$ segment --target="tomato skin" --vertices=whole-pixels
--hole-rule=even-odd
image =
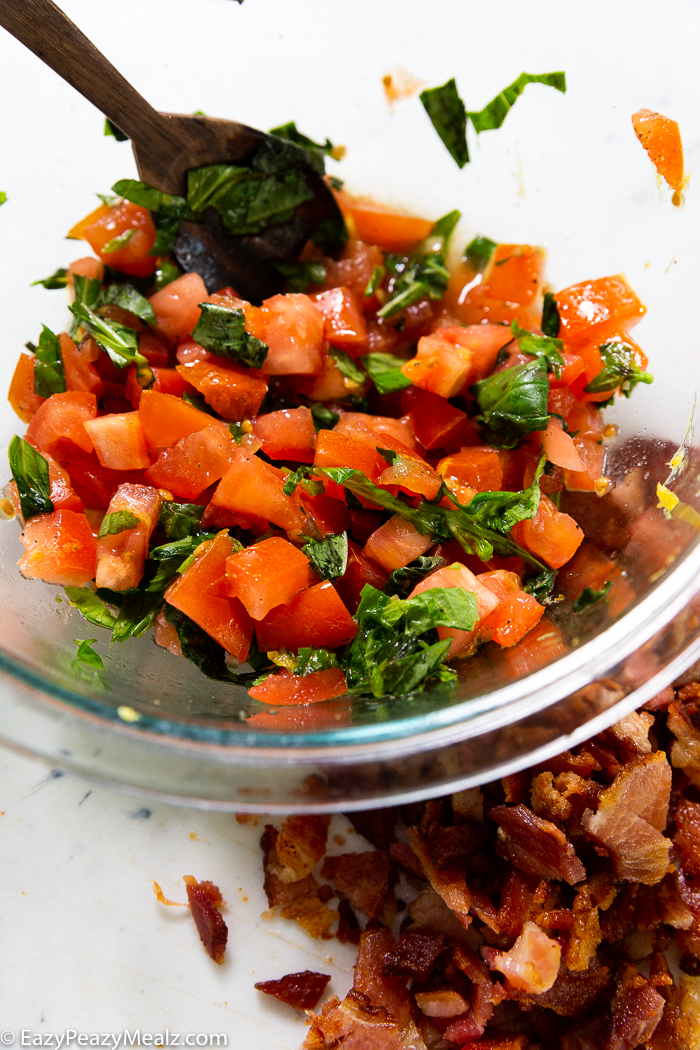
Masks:
[[[162,499],[161,493],[152,487],[126,483],[120,485],[110,502],[107,514],[128,510],[140,520],[138,526],[114,535],[108,535],[97,540],[97,566],[95,580],[97,586],[120,592],[138,586],[143,575],[150,537],[157,522]]]
[[[683,151],[678,123],[658,113],[642,108],[631,117],[635,133],[659,173],[674,191],[680,192],[684,184],[683,172],[684,168]]]
[[[467,422],[466,414],[449,403],[445,398],[417,387],[412,387],[402,392],[401,404],[403,411],[407,412],[411,428],[417,440],[427,450],[441,448],[458,435]]]
[[[281,375],[292,374],[315,375],[321,371],[324,340],[324,320],[309,297],[302,293],[291,293],[286,295],[276,295],[264,301],[262,306],[265,328],[265,340],[270,350],[261,369],[265,375]]]
[[[28,428],[26,436],[27,440],[41,451],[52,452],[61,439],[67,439],[88,453],[93,450],[93,440],[83,424],[94,422],[97,412],[96,395],[86,392],[72,391],[51,395],[40,407],[33,416]]]
[[[230,597],[227,592],[226,560],[233,552],[233,541],[225,531],[219,533],[216,538],[202,543],[195,553],[195,560],[166,591],[165,600],[194,621],[229,653],[241,661],[247,658],[253,634],[253,622],[238,599]]]
[[[371,432],[377,438],[376,443],[381,445],[384,435],[390,435],[404,446],[412,451],[418,451],[418,446],[412,430],[409,417],[405,415],[399,418],[373,415],[357,412],[343,412],[340,419],[333,429],[335,433],[345,434],[350,437],[357,437],[356,431],[358,427]]]
[[[104,274],[104,266],[101,260],[89,256],[78,259],[68,265],[68,286],[72,294],[74,294],[74,278],[76,275],[103,280]]]
[[[174,395],[150,389],[142,392],[138,407],[138,413],[147,443],[152,448],[168,448],[183,438],[215,424],[215,419]]]
[[[252,422],[253,432],[261,443],[263,452],[272,459],[290,460],[301,463],[312,463],[314,459],[316,433],[311,412],[307,407],[292,409],[284,409],[258,416]]]
[[[265,651],[277,650],[285,648],[293,652],[304,646],[334,648],[352,639],[357,632],[357,626],[330,582],[325,581],[299,593],[286,605],[275,608],[255,626],[259,647]]]
[[[514,645],[524,637],[540,620],[544,613],[544,606],[540,605],[533,596],[524,592],[520,579],[515,573],[503,570],[497,570],[481,574],[476,578],[485,586],[492,590],[500,602],[492,613],[481,622],[479,629],[479,636],[485,640],[491,639],[502,647],[509,647]]]
[[[151,460],[146,443],[144,431],[137,411],[108,415],[86,421],[84,425],[92,442],[101,465],[114,470],[137,470],[149,467]]]
[[[289,603],[294,596],[309,586],[309,563],[305,555],[292,544],[281,537],[272,537],[233,554],[227,559],[226,568],[229,595],[239,599],[254,620],[260,621],[275,607]]]
[[[189,500],[196,499],[203,491],[223,477],[237,453],[237,446],[225,429],[215,424],[190,433],[160,453],[155,463],[146,470],[144,477],[151,485],[169,490],[176,496]]]
[[[551,568],[558,569],[568,562],[583,541],[583,533],[580,527],[572,517],[559,511],[549,499],[543,495],[540,500],[539,508],[533,519],[518,522],[511,530],[512,537],[520,544],[548,564]]]
[[[8,394],[8,399],[14,411],[24,423],[29,423],[38,409],[46,399],[34,393],[34,365],[36,357],[21,353],[14,371]]]
[[[429,235],[433,225],[432,221],[400,213],[376,203],[368,197],[354,197],[342,191],[336,191],[335,195],[345,216],[351,231],[362,241],[390,252],[409,252]]]
[[[298,676],[283,670],[272,675],[259,684],[248,690],[250,696],[263,703],[280,706],[306,704],[311,704],[345,695],[348,689],[341,668],[330,668],[320,671],[316,671],[304,676]]]
[[[304,523],[304,517],[291,498],[284,494],[285,475],[278,469],[254,455],[248,456],[240,449],[219,484],[211,500],[212,506],[226,508],[246,518],[261,519],[286,530],[300,529]]]
[[[294,497],[301,506],[304,512],[313,519],[323,536],[342,533],[350,527],[350,520],[347,507],[344,502],[333,498],[325,494],[311,495],[301,488],[297,488]]]
[[[468,651],[477,637],[479,625],[498,606],[498,599],[491,589],[487,587],[463,564],[456,562],[438,570],[419,582],[408,597],[412,598],[430,589],[460,587],[476,595],[479,620],[473,630],[469,631],[439,626],[437,632],[440,640],[452,638],[448,658],[452,658]]]
[[[222,359],[208,355],[206,360],[190,360],[176,367],[179,374],[203,395],[208,404],[225,420],[238,422],[256,415],[267,392],[268,382],[255,370],[249,370],[232,362],[222,363]]]
[[[95,367],[81,355],[72,339],[65,333],[61,333],[59,338],[62,358],[64,366],[67,391],[84,391],[92,394],[98,399],[103,395],[104,385]]]
[[[438,463],[437,472],[447,482],[454,481],[478,492],[491,491],[501,491],[503,484],[503,467],[497,450],[483,447],[465,447],[458,453],[445,457]]]
[[[318,434],[314,464],[319,467],[348,467],[362,471],[370,480],[377,483],[388,462],[374,449],[365,443],[332,431],[321,429]]]
[[[349,289],[342,286],[311,295],[311,300],[324,319],[324,336],[330,345],[344,350],[355,358],[368,349],[368,341],[366,323],[355,297]]]
[[[603,476],[606,451],[603,446],[589,439],[576,436],[573,440],[573,445],[584,469],[578,470],[564,469],[564,485],[571,491],[596,491],[596,481]]]
[[[528,328],[538,327],[541,319],[541,303],[544,256],[541,250],[525,245],[498,244],[480,281],[473,283],[477,275],[467,266],[457,270],[450,279],[448,290],[443,301],[449,314],[468,325],[477,325],[485,321],[510,324],[516,318],[521,326]]]
[[[102,203],[90,213],[72,227],[67,234],[67,239],[85,240],[85,229],[111,213],[108,204]]]
[[[571,436],[563,430],[561,419],[553,416],[550,420],[546,430],[539,432],[539,436],[543,450],[547,457],[548,461],[557,466],[564,468],[568,471],[580,472],[586,470],[586,464],[581,457]]]
[[[389,573],[381,566],[368,557],[356,542],[350,538],[348,545],[348,564],[344,576],[335,581],[335,587],[343,602],[353,615],[359,606],[362,588],[368,583],[380,591],[385,586],[389,578]]]
[[[434,543],[431,537],[419,533],[414,525],[395,515],[371,534],[362,552],[390,572],[407,565],[417,557],[425,553]]]
[[[156,269],[157,261],[155,257],[148,254],[155,241],[155,229],[148,210],[127,201],[122,201],[82,229],[82,235],[104,263],[116,269],[133,276],[144,277],[150,276]],[[130,230],[134,231],[125,245],[112,252],[104,252],[105,247],[110,241]],[[74,227],[71,234],[77,229]]]
[[[21,572],[25,577],[41,579],[45,582],[65,586],[82,586],[94,578],[96,568],[97,544],[85,514],[62,508],[52,513],[35,517],[27,522],[21,538],[26,551],[18,563]]]
[[[192,331],[202,313],[198,305],[209,297],[202,277],[196,273],[186,273],[173,281],[150,297],[150,302],[153,307],[156,317],[157,330],[165,336],[170,343],[186,337]]]
[[[645,313],[644,306],[622,275],[615,275],[573,285],[557,293],[555,297],[561,320],[560,336],[567,344],[592,338],[592,330],[609,325],[627,328],[638,322]]]

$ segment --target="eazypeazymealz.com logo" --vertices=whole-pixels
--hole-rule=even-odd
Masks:
[[[106,1047],[110,1050],[133,1047],[148,1047],[159,1048],[182,1047],[196,1048],[228,1046],[228,1036],[221,1033],[185,1033],[175,1032],[165,1029],[158,1032],[150,1032],[137,1029],[125,1029],[117,1032],[89,1033],[68,1029],[63,1032],[35,1032],[30,1029],[22,1029],[17,1032],[10,1030],[0,1031],[0,1046],[11,1046],[16,1043],[21,1047],[40,1047],[52,1050],[61,1050],[68,1047]]]

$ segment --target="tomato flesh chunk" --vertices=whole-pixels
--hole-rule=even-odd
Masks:
[[[543,560],[552,568],[559,569],[573,556],[583,540],[583,533],[579,525],[568,514],[558,511],[556,507],[546,496],[542,495],[537,512],[533,518],[518,522],[511,530],[512,537],[521,545]]]
[[[259,647],[265,651],[285,649],[292,651],[308,646],[334,648],[351,640],[357,634],[357,626],[330,581],[325,581],[297,594],[290,603],[273,609],[265,618],[257,623],[256,630]]]
[[[561,320],[560,337],[568,342],[589,338],[592,330],[604,325],[617,325],[628,327],[638,322],[645,313],[644,307],[636,294],[621,274],[575,284],[557,293],[555,297]]]
[[[354,296],[346,287],[337,287],[311,296],[311,300],[324,319],[324,335],[330,345],[344,350],[354,357],[358,356],[368,348],[368,340],[366,322]]]
[[[151,460],[146,443],[144,431],[137,411],[120,414],[112,414],[85,421],[84,426],[92,442],[101,465],[114,470],[137,470],[149,467]]]
[[[8,399],[14,411],[24,423],[29,423],[40,406],[44,403],[45,399],[34,392],[34,369],[35,357],[22,353],[19,357],[9,388]]]
[[[278,295],[264,301],[262,307],[265,326],[265,340],[269,348],[262,370],[265,375],[284,375],[288,374],[313,375],[321,371],[324,339],[324,320],[309,297],[302,293],[292,293],[285,295]]]
[[[467,421],[466,414],[450,404],[448,400],[432,392],[415,387],[411,387],[402,393],[402,408],[408,412],[411,427],[416,438],[426,450],[430,450],[444,447],[446,443],[457,436]]]
[[[208,298],[207,289],[201,276],[196,273],[186,273],[176,279],[149,298],[155,314],[157,329],[172,343],[190,334],[201,316],[200,304]]]
[[[490,491],[500,491],[503,486],[503,467],[497,450],[483,447],[465,447],[458,453],[445,457],[438,463],[437,472],[449,485],[451,481],[479,492]]]
[[[62,439],[69,440],[88,453],[93,450],[93,439],[83,424],[94,422],[97,412],[97,405],[95,395],[84,391],[71,391],[51,395],[36,411],[29,425],[26,436],[28,441],[42,451],[52,452]]]
[[[40,579],[47,583],[69,586],[82,586],[94,579],[96,568],[97,544],[85,514],[63,508],[49,514],[33,517],[26,524],[21,538],[26,551],[18,563],[22,576]]]
[[[324,670],[316,671],[304,676],[297,676],[287,671],[281,671],[272,675],[259,684],[248,690],[250,696],[259,701],[271,705],[284,706],[289,705],[312,704],[345,695],[347,688],[344,675],[340,668],[329,668]]]
[[[148,486],[125,483],[120,485],[109,504],[107,514],[123,511],[129,512],[139,519],[139,525],[116,534],[109,534],[97,540],[97,567],[95,581],[97,586],[120,592],[138,586],[143,575],[150,537],[157,523],[162,497],[160,491]]]
[[[425,553],[434,543],[431,536],[421,534],[413,525],[397,515],[395,515],[371,534],[362,552],[390,572],[407,565],[417,557]]]
[[[109,266],[133,276],[144,277],[150,276],[156,270],[157,262],[156,257],[148,255],[155,241],[156,233],[149,211],[128,201],[122,201],[103,212],[92,222],[84,226],[80,235],[85,238],[103,262]],[[123,244],[114,250],[105,251],[116,238],[124,238]],[[75,226],[70,234],[75,236]]]
[[[249,370],[232,362],[222,363],[222,359],[217,359],[208,354],[206,359],[189,360],[177,366],[177,370],[182,377],[203,395],[208,404],[226,421],[239,421],[256,415],[267,392],[267,381],[255,370]]]
[[[138,407],[138,413],[147,443],[152,448],[168,448],[183,438],[213,425],[215,422],[211,416],[188,404],[179,397],[152,389],[143,391]]]
[[[264,618],[270,610],[280,605],[288,604],[295,595],[309,586],[309,563],[305,555],[292,544],[281,537],[271,537],[232,555],[227,559],[226,566],[229,594],[239,599],[253,619],[258,621]]]
[[[237,446],[225,429],[215,424],[189,434],[161,452],[156,461],[145,473],[145,479],[154,486],[164,488],[185,499],[194,499],[212,484],[220,480],[237,454]]]
[[[287,530],[300,529],[304,523],[304,516],[292,499],[284,494],[285,475],[278,469],[254,455],[248,457],[240,450],[222,478],[211,500],[211,506],[230,510],[245,517],[264,520]]]
[[[452,638],[448,659],[469,651],[478,634],[479,623],[487,618],[498,605],[498,599],[492,590],[487,587],[463,564],[456,562],[438,570],[418,583],[409,596],[411,598],[430,589],[460,587],[476,595],[479,621],[473,630],[465,631],[457,628],[438,626],[437,631],[440,640]]]
[[[284,409],[258,416],[252,421],[253,432],[261,443],[263,452],[272,459],[290,460],[301,463],[313,463],[316,440],[316,433],[311,412],[307,407],[292,409]]]

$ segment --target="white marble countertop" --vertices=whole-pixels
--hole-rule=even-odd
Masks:
[[[256,827],[238,824],[234,815],[193,810],[128,797],[52,771],[41,763],[0,750],[0,852],[4,890],[0,896],[0,1043],[21,1047],[21,1030],[44,1036],[72,1029],[85,1033],[119,1033],[126,1029],[154,1033],[220,1033],[228,1037],[218,1045],[263,1050],[298,1050],[305,1033],[305,1015],[254,990],[254,982],[309,968],[332,975],[328,991],[343,996],[350,986],[354,948],[334,941],[314,941],[292,922],[262,915],[266,911],[259,840],[266,819]],[[186,901],[182,875],[215,881],[228,905],[223,914],[230,931],[225,963],[219,968],[204,952],[188,909],[163,907],[154,896],[151,880],[159,882],[167,899]],[[14,1044],[4,1033],[14,1033]]]

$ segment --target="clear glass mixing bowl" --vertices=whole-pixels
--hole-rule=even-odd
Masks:
[[[501,241],[539,243],[549,249],[548,276],[553,286],[624,271],[649,308],[635,335],[648,353],[655,381],[609,411],[620,435],[609,446],[612,495],[577,499],[593,540],[604,535],[639,593],[636,602],[614,623],[602,613],[576,614],[563,603],[550,609],[568,644],[565,654],[537,669],[519,650],[483,652],[461,667],[459,687],[398,701],[333,701],[307,710],[270,712],[265,726],[248,718],[259,710],[243,690],[210,681],[147,639],[115,647],[97,637],[107,676],[93,679],[75,666],[75,639],[99,635],[52,587],[19,578],[15,563],[21,552],[18,522],[0,522],[0,740],[54,764],[133,792],[202,806],[237,810],[350,809],[433,795],[513,771],[586,738],[651,697],[695,659],[700,649],[700,555],[692,509],[698,502],[698,453],[689,426],[700,378],[695,329],[697,203],[691,185],[685,207],[675,209],[631,131],[630,114],[643,106],[669,113],[686,133],[686,166],[692,168],[700,143],[691,133],[700,101],[692,48],[700,28],[700,9],[678,1],[667,4],[664,23],[647,0],[635,6],[637,22],[630,27],[625,9],[593,0],[571,33],[557,3],[501,3],[496,13],[459,0],[439,0],[429,12],[416,0],[378,5],[361,0],[351,15],[324,0],[224,3],[181,0],[122,0],[119,19],[89,0],[65,0],[65,10],[157,108],[232,117],[263,128],[294,119],[307,134],[347,145],[347,158],[332,168],[351,189],[432,217],[460,207],[459,245],[479,232]],[[0,113],[3,154],[0,176],[9,201],[0,211],[3,348],[0,383],[6,390],[19,348],[46,323],[58,331],[67,323],[64,295],[28,285],[85,252],[61,237],[118,178],[135,174],[129,146],[102,137],[102,117],[18,44],[0,37],[0,90],[7,103]],[[568,94],[530,86],[500,129],[472,142],[472,162],[460,173],[436,137],[415,95],[388,107],[381,78],[402,69],[432,86],[454,74],[469,104],[479,108],[522,71],[566,70]],[[668,461],[685,439],[685,469],[671,487],[688,510],[666,522],[661,510],[643,536],[630,537],[628,522],[656,503],[656,485],[669,475]],[[0,421],[1,452],[21,425],[4,401]],[[498,39],[497,51],[476,42]]]

